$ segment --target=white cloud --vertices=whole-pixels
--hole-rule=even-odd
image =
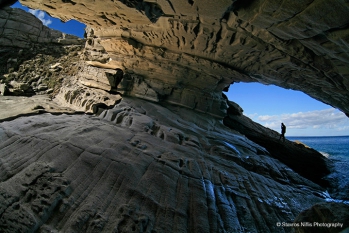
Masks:
[[[259,116],[257,121],[263,125],[267,127],[275,130],[280,132],[280,125],[282,121],[287,127],[287,129],[294,129],[294,132],[301,129],[305,129],[309,130],[313,132],[316,130],[330,129],[334,131],[344,131],[349,130],[349,120],[347,116],[343,113],[333,108],[328,109],[320,110],[305,112],[292,113],[277,115],[265,115]]]
[[[254,114],[247,114],[246,116],[252,119],[258,116],[258,114],[256,113],[252,113]]]
[[[49,19],[45,19],[46,14],[44,14],[46,13],[40,10],[29,9],[28,12],[32,14],[38,18],[38,19],[42,21],[42,23],[46,26],[50,25],[53,22],[48,18]]]

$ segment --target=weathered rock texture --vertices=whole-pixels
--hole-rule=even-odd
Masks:
[[[47,115],[32,116],[1,123],[0,130],[0,230],[4,232],[157,232],[289,232],[290,228],[277,227],[277,222],[292,222],[299,212],[308,208],[318,202],[325,201],[324,189],[312,182],[298,175],[287,166],[276,159],[272,158],[265,149],[249,140],[235,131],[229,130],[218,120],[206,115],[177,107],[165,107],[146,101],[125,98],[115,108],[103,111],[99,117],[61,115],[57,116]]]
[[[22,1],[27,5],[45,10],[67,21],[71,16],[89,24],[87,41],[83,52],[80,46],[66,46],[30,41],[28,48],[18,47],[6,60],[6,73],[0,79],[20,91],[31,86],[41,90],[46,83],[57,82],[55,102],[45,99],[37,105],[32,105],[35,98],[14,102],[22,110],[41,111],[56,107],[56,102],[76,110],[92,111],[100,117],[81,115],[45,115],[25,117],[0,123],[0,232],[242,232],[290,232],[291,228],[278,227],[277,222],[292,222],[300,212],[328,199],[323,178],[329,171],[328,165],[320,153],[290,142],[282,143],[276,140],[276,133],[253,123],[241,115],[241,109],[237,104],[227,101],[221,91],[233,81],[258,81],[278,84],[285,87],[301,87],[310,94],[317,95],[346,112],[346,68],[340,69],[341,53],[321,55],[309,50],[313,37],[303,38],[306,32],[297,33],[304,23],[291,26],[294,18],[311,15],[313,8],[323,6],[325,2],[315,1],[302,10],[301,3],[285,3],[270,13],[268,2],[256,1],[243,4],[239,1],[198,2],[160,1],[155,2],[131,1],[111,1],[98,4],[90,2],[58,1]],[[286,22],[285,17],[295,11],[300,14],[289,16],[288,34],[276,36]],[[324,32],[324,40],[317,49],[322,50],[330,32]],[[209,115],[225,116],[224,121]],[[19,61],[20,54],[31,55]],[[319,26],[331,23],[318,20]],[[338,94],[325,95],[335,89]],[[121,95],[138,97],[121,99]],[[266,19],[266,8],[272,17]],[[278,22],[265,28],[267,22]],[[6,8],[0,12],[9,13],[10,9]],[[199,113],[188,108],[194,109],[208,114]],[[335,101],[340,97],[342,105]]]
[[[7,121],[17,118],[20,116],[34,115],[47,112],[59,114],[66,113],[72,114],[76,112],[70,108],[65,108],[58,104],[46,95],[36,95],[31,97],[5,96],[0,96],[0,122]]]
[[[224,117],[225,105],[220,94],[223,89],[233,82],[250,82],[254,81],[299,90],[308,94],[314,98],[331,105],[349,115],[349,67],[348,47],[349,35],[349,3],[341,0],[328,1],[322,0],[283,1],[261,0],[208,1],[200,0],[191,1],[177,0],[101,1],[97,2],[81,0],[61,1],[22,0],[21,3],[30,7],[44,10],[64,21],[74,18],[91,26],[87,43],[92,48],[88,58],[92,60],[99,59],[103,53],[101,62],[121,68],[125,73],[132,72],[145,78],[139,84],[149,87],[153,100],[161,100]]]
[[[312,232],[323,233],[333,233],[342,232],[344,233],[349,232],[349,206],[345,204],[341,203],[320,203],[315,205],[311,208],[300,213],[295,220],[295,223],[308,223],[308,227],[296,227],[295,230],[296,233],[308,233]],[[337,224],[336,227],[333,226],[328,228],[328,224],[332,224],[330,223]]]
[[[23,95],[30,96],[36,94],[49,94],[54,97],[60,92],[62,94],[57,97],[57,101],[62,105],[68,107],[73,106],[74,110],[89,112],[93,112],[93,106],[99,103],[103,103],[111,106],[121,99],[121,95],[112,95],[108,92],[111,88],[105,84],[97,86],[89,85],[98,89],[87,90],[88,83],[83,81],[82,74],[89,67],[84,67],[85,61],[81,61],[80,57],[83,52],[83,48],[85,40],[50,29],[42,24],[36,17],[20,9],[4,8],[0,10],[0,29],[1,33],[0,42],[0,82],[2,83],[0,87],[1,95]],[[22,109],[16,110],[19,106],[13,106],[13,111],[4,112],[10,108],[3,108],[4,113],[2,115],[10,117],[19,111],[23,114],[37,111],[30,104]],[[97,69],[94,73],[90,73],[101,80],[97,73],[105,74]],[[117,77],[117,72],[114,68],[109,75]],[[76,77],[81,79],[81,83],[87,86],[80,85],[76,81]],[[88,79],[86,74],[83,78]],[[49,108],[44,111],[51,111]]]

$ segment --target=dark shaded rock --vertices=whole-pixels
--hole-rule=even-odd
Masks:
[[[293,142],[286,140],[284,143],[280,138],[280,134],[270,129],[266,128],[243,115],[233,114],[229,114],[223,121],[225,125],[232,129],[237,131],[246,136],[247,138],[268,150],[271,156],[286,164],[296,172],[314,182],[324,186],[329,186],[329,182],[323,179],[323,178],[330,173],[331,163],[320,153],[312,148],[308,148]],[[236,110],[227,110],[229,111],[236,112]],[[232,106],[229,108],[237,109]]]
[[[227,101],[228,106],[227,113],[229,115],[234,115],[241,116],[243,113],[243,109],[236,103],[232,101]]]
[[[302,211],[295,219],[294,223],[299,223],[299,225],[307,223],[308,227],[296,227],[295,230],[296,233],[335,233],[340,232],[344,233],[349,232],[349,205],[342,203],[330,202],[332,203],[319,203],[313,206],[309,209]]]
[[[18,1],[16,0],[0,0],[0,9],[4,7],[7,7],[12,5]]]

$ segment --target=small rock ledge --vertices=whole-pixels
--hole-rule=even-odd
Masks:
[[[223,121],[226,126],[243,134],[249,139],[259,145],[263,146],[270,154],[273,158],[277,159],[290,167],[296,172],[310,180],[325,187],[329,187],[330,185],[328,181],[323,178],[331,172],[331,163],[319,152],[311,148],[306,148],[305,146],[286,140],[284,143],[280,138],[280,134],[261,125],[244,116],[240,107],[235,103],[229,101],[228,115]]]

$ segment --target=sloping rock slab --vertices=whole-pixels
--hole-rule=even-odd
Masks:
[[[60,106],[59,104],[51,100],[48,95],[38,95],[30,97],[6,96],[0,96],[0,122],[14,119],[21,116],[33,115],[46,112],[59,114],[64,113],[68,113],[73,114],[75,111],[69,108]]]
[[[242,133],[249,139],[267,149],[271,156],[284,163],[301,175],[323,186],[332,186],[324,177],[329,174],[333,164],[319,152],[313,149],[297,143],[287,140],[284,142],[280,138],[280,134],[253,121],[249,118],[241,114],[237,114],[233,112],[238,112],[238,108],[233,106],[231,101],[228,111],[228,116],[224,118],[224,124],[229,127]]]
[[[265,149],[224,126],[222,122],[186,109],[175,107],[169,109],[146,101],[126,99],[112,109],[106,110],[98,117],[82,115],[61,115],[55,116],[48,114],[18,118],[14,121],[0,123],[0,228],[2,232],[153,232],[287,232],[291,229],[278,227],[276,222],[292,222],[300,212],[325,199],[322,188],[298,175],[285,165],[270,156]]]
[[[304,211],[299,214],[295,220],[295,222],[301,227],[295,227],[295,232],[300,233],[316,232],[321,233],[326,233],[349,232],[349,205],[342,203],[331,202],[333,203],[319,203]],[[301,225],[306,225],[302,228]]]

